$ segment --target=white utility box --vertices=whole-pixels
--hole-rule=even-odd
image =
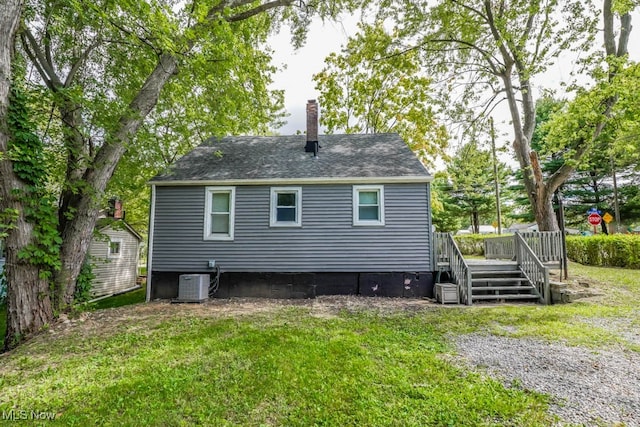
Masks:
[[[456,284],[450,283],[436,283],[435,286],[435,296],[437,301],[443,304],[450,303],[458,304],[459,302],[458,288]]]

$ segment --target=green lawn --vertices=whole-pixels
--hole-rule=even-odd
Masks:
[[[586,301],[565,305],[490,305],[467,307],[429,307],[423,310],[389,312],[362,308],[319,313],[310,308],[274,304],[270,311],[245,314],[219,314],[215,306],[139,305],[95,312],[95,322],[79,322],[59,332],[58,326],[0,358],[0,412],[14,409],[55,413],[60,425],[154,425],[419,426],[479,425],[546,426],[555,423],[547,413],[548,397],[511,387],[462,367],[455,359],[449,335],[476,332],[564,341],[573,345],[622,346],[631,351],[640,351],[621,334],[612,334],[588,322],[596,318],[637,327],[638,302],[640,295],[640,271],[584,267],[571,264],[571,274],[602,280],[614,297],[598,302]],[[98,307],[116,307],[144,300],[143,290],[97,302]],[[112,315],[116,321],[100,320],[99,314]]]
[[[134,304],[141,303],[145,301],[146,295],[146,287],[144,286],[139,289],[132,291],[119,295],[107,298],[97,301],[93,305],[93,309],[102,309],[119,307]]]

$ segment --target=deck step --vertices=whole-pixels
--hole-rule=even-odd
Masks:
[[[483,286],[478,286],[472,287],[472,291],[492,291],[513,290],[531,290],[535,289],[532,286],[528,285],[525,286],[523,285],[519,286],[487,286],[481,287]]]
[[[472,270],[471,272],[473,276],[480,275],[518,275],[522,272],[518,269],[513,269],[515,270]]]
[[[540,298],[536,295],[532,294],[506,294],[508,295],[501,294],[496,295],[472,295],[472,300],[531,300],[537,300]]]
[[[522,282],[528,282],[528,279],[521,277],[488,277],[486,278],[472,278],[472,283],[486,283],[490,282],[493,283],[499,283]]]

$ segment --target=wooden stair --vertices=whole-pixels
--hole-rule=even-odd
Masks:
[[[480,263],[469,262],[469,268],[471,272],[472,290],[471,297],[473,301],[499,301],[506,300],[537,301],[539,298],[533,286],[520,270],[516,262],[504,261],[484,261]]]

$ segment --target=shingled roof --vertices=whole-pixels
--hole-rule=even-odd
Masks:
[[[426,182],[431,180],[431,176],[415,155],[407,146],[398,134],[384,134],[344,135],[322,135],[318,136],[320,148],[317,158],[304,150],[306,141],[305,135],[261,137],[243,136],[211,138],[180,159],[170,168],[152,179],[151,184],[182,185],[225,182],[248,183],[287,181],[305,182],[332,181],[354,182],[359,180],[370,181],[377,179],[381,182]]]

